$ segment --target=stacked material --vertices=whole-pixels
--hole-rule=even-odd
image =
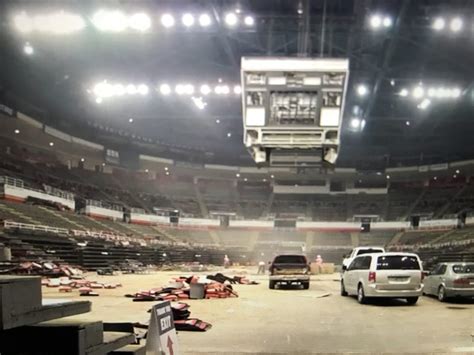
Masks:
[[[82,278],[83,270],[77,267],[74,267],[67,264],[59,264],[54,262],[46,261],[41,262],[24,262],[19,264],[13,269],[9,271],[9,273],[18,274],[38,275],[45,276],[53,276],[57,277],[62,276],[66,276],[74,278]]]
[[[175,301],[193,298],[203,298],[207,299],[216,298],[238,297],[238,295],[228,283],[220,282],[207,278],[201,278],[195,275],[188,277],[181,277],[172,279],[167,286],[153,288],[146,290],[142,290],[134,294],[127,294],[125,297],[133,298],[133,301],[137,302],[142,301],[165,301],[163,300]],[[195,292],[196,289],[201,289],[203,292]]]
[[[90,280],[80,279],[82,280],[72,279],[68,277],[61,277],[59,278],[46,278],[42,279],[41,284],[44,286],[52,288],[58,288],[59,292],[72,292],[73,289],[78,289],[81,296],[98,296],[98,294],[92,291],[95,289],[114,289],[123,286],[119,283],[104,283]]]

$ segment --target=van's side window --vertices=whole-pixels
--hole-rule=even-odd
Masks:
[[[362,258],[361,259],[361,265],[360,269],[365,270],[369,270],[370,268],[372,258],[371,256],[367,256]]]

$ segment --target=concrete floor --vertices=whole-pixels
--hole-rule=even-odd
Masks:
[[[422,296],[416,306],[408,306],[402,301],[379,302],[368,305],[359,305],[354,298],[339,296],[338,274],[314,276],[309,290],[269,290],[267,276],[248,275],[252,280],[261,281],[260,285],[237,285],[235,289],[239,292],[240,298],[205,300],[190,300],[192,316],[212,323],[213,328],[206,333],[180,332],[178,336],[181,354],[297,354],[350,352],[355,353],[474,353],[474,304],[470,301],[458,301],[451,303],[440,303],[435,299]],[[87,298],[93,302],[93,312],[76,317],[83,319],[111,321],[146,321],[150,317],[146,311],[154,303],[150,302],[134,302],[122,295],[166,284],[170,277],[190,273],[170,272],[160,272],[146,275],[98,276],[92,275],[87,278],[107,282],[121,282],[124,287],[114,290],[99,290],[100,296]],[[71,294],[60,294],[54,289],[43,288],[43,297],[62,297],[84,299],[75,291]],[[328,293],[327,297],[319,297]]]

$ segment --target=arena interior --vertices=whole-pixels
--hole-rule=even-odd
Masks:
[[[416,254],[421,261],[423,278],[435,275],[438,264],[474,265],[474,73],[474,2],[465,0],[225,0],[2,1],[0,7],[0,354],[159,354],[474,353],[474,297],[440,299],[440,295],[421,295],[414,306],[399,299],[378,299],[361,306],[354,297],[341,297],[342,260],[356,247],[384,247],[387,252]],[[243,67],[246,58],[262,58],[279,63],[288,59],[297,66],[284,69],[269,87],[267,116],[279,125],[271,145],[256,147],[249,116],[262,101]],[[310,288],[268,288],[273,258],[283,254],[307,256]],[[299,84],[299,62],[348,63],[333,103],[326,101],[325,77],[318,85],[306,78]],[[316,133],[302,133],[328,106],[339,111],[329,145],[308,143]],[[173,309],[175,329],[160,342],[153,334],[154,307],[164,301],[181,310]],[[269,66],[262,66],[255,80],[266,75]],[[212,281],[205,276],[218,274],[226,279]],[[283,96],[298,89],[297,98]]]

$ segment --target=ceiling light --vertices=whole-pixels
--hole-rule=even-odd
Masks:
[[[406,126],[410,126],[410,121],[407,121],[405,122]]]
[[[372,28],[379,28],[382,24],[382,20],[380,16],[378,15],[372,15],[370,19],[370,24]]]
[[[117,84],[113,86],[113,91],[114,95],[121,96],[125,94],[125,88],[124,86],[120,84]]]
[[[401,90],[399,94],[400,96],[404,97],[408,96],[408,90],[404,88],[404,89]]]
[[[456,32],[460,31],[463,25],[463,21],[458,17],[452,19],[450,23],[450,27],[451,31]]]
[[[147,14],[143,13],[136,13],[129,18],[129,27],[135,30],[143,32],[147,31],[151,26],[151,20],[149,16]]]
[[[225,95],[228,94],[229,94],[230,90],[228,86],[226,85],[222,86],[221,87],[221,93]]]
[[[208,95],[211,91],[211,88],[206,84],[202,85],[201,85],[200,89],[200,93],[204,95]]]
[[[129,118],[128,122],[131,123],[133,123],[134,119],[133,118]]]
[[[419,109],[425,110],[431,103],[431,101],[430,100],[425,98],[418,106]]]
[[[45,15],[38,15],[31,17],[24,12],[17,15],[13,18],[13,23],[17,30],[24,33],[28,33],[32,31],[47,32],[55,34],[66,34],[78,31],[85,27],[85,22],[81,16],[63,11],[60,11]]]
[[[166,175],[170,175],[170,172],[168,171],[165,172]]]
[[[255,22],[254,18],[251,16],[247,16],[244,18],[244,22],[246,26],[253,26]]]
[[[54,142],[49,142],[49,146],[52,146],[50,147],[54,146]]]
[[[244,178],[244,181],[247,182],[249,180],[246,178]]]
[[[28,42],[24,45],[23,49],[25,54],[30,55],[32,55],[34,52],[34,48],[31,46],[29,42]]]
[[[455,174],[459,174],[460,172],[460,170],[458,168],[455,172],[457,173]]]
[[[191,98],[193,102],[196,106],[197,107],[201,110],[203,110],[207,105],[207,103],[203,101],[203,98],[201,97],[193,97]]]
[[[81,162],[85,162],[85,159],[83,158],[80,159]]]
[[[185,85],[181,84],[177,84],[175,88],[175,92],[179,95],[183,95],[185,92]]]
[[[365,96],[368,92],[368,90],[366,86],[361,84],[362,85],[358,85],[357,90],[358,95],[361,96]]]
[[[452,88],[451,95],[453,98],[457,98],[460,97],[461,94],[461,90],[458,88],[454,88],[453,90]]]
[[[435,180],[437,180],[437,176],[436,176],[432,178]]]
[[[457,175],[455,174],[454,173],[453,178],[457,178]]]
[[[127,94],[133,95],[137,93],[137,87],[135,85],[131,84],[129,84],[128,86],[127,84],[126,90]]]
[[[362,131],[365,127],[366,123],[365,119],[364,118],[361,122],[361,123],[360,127]]]
[[[168,167],[164,167],[164,170],[167,171],[170,169]]]
[[[229,131],[227,134],[227,138],[228,136],[230,138],[232,135]]]
[[[220,123],[220,120],[218,119],[217,118],[215,122],[218,124]]]
[[[239,85],[235,85],[237,86],[234,86],[233,90],[234,94],[239,95],[240,95],[242,90],[241,91],[241,86]]]
[[[419,87],[414,88],[412,94],[414,98],[419,99],[417,98],[422,98],[424,95],[424,90],[421,86],[417,86]]]
[[[386,179],[390,179],[390,175],[386,175]]]
[[[263,177],[262,181],[265,182],[268,180],[264,178]]]
[[[140,95],[147,95],[149,93],[149,89],[147,85],[143,84],[139,84],[141,85],[138,85],[137,90]]]
[[[395,80],[393,79],[390,80],[390,85],[393,86],[395,85]]]
[[[354,128],[359,128],[359,127],[361,123],[360,119],[356,118],[353,118],[351,121],[351,127]]]
[[[215,94],[219,94],[218,95],[222,93],[222,87],[220,85],[216,85],[218,86],[215,86],[214,90]]]
[[[445,28],[445,20],[443,18],[439,17],[440,18],[436,18],[433,23],[433,29],[439,31]]]
[[[116,10],[112,11],[100,10],[93,15],[92,22],[96,28],[102,31],[119,32],[123,31],[127,28],[128,24],[128,20],[124,13],[120,11]]]
[[[434,88],[429,88],[427,93],[428,97],[432,97],[436,96],[436,89]]]
[[[175,21],[174,17],[170,14],[165,14],[161,17],[161,22],[162,24],[165,28],[169,28],[175,25]]]
[[[194,92],[194,86],[190,84],[186,84],[184,87],[185,93],[188,95],[192,95]]]
[[[236,17],[235,13],[228,13],[227,15],[226,13],[225,20],[226,24],[230,26],[235,26],[237,24],[238,20],[237,15]]]
[[[239,173],[236,173],[236,176],[237,178],[241,176],[240,175]]]
[[[194,16],[188,13],[187,13],[182,16],[182,22],[184,26],[189,27],[193,25],[195,20],[194,21]]]
[[[391,18],[387,16],[388,17],[384,17],[383,22],[383,26],[387,28],[391,26],[392,24],[392,20]]]
[[[274,177],[274,175],[269,176],[273,179]]]
[[[19,134],[20,132],[20,130],[19,129],[15,129],[14,132],[15,134]]]
[[[169,95],[171,92],[171,87],[167,84],[161,84],[160,87],[160,93],[163,95]]]
[[[95,101],[97,104],[101,104],[103,100],[101,97],[97,97]]]
[[[202,27],[206,27],[210,25],[211,23],[211,19],[209,15],[207,14],[201,14],[199,17],[199,23]]]

